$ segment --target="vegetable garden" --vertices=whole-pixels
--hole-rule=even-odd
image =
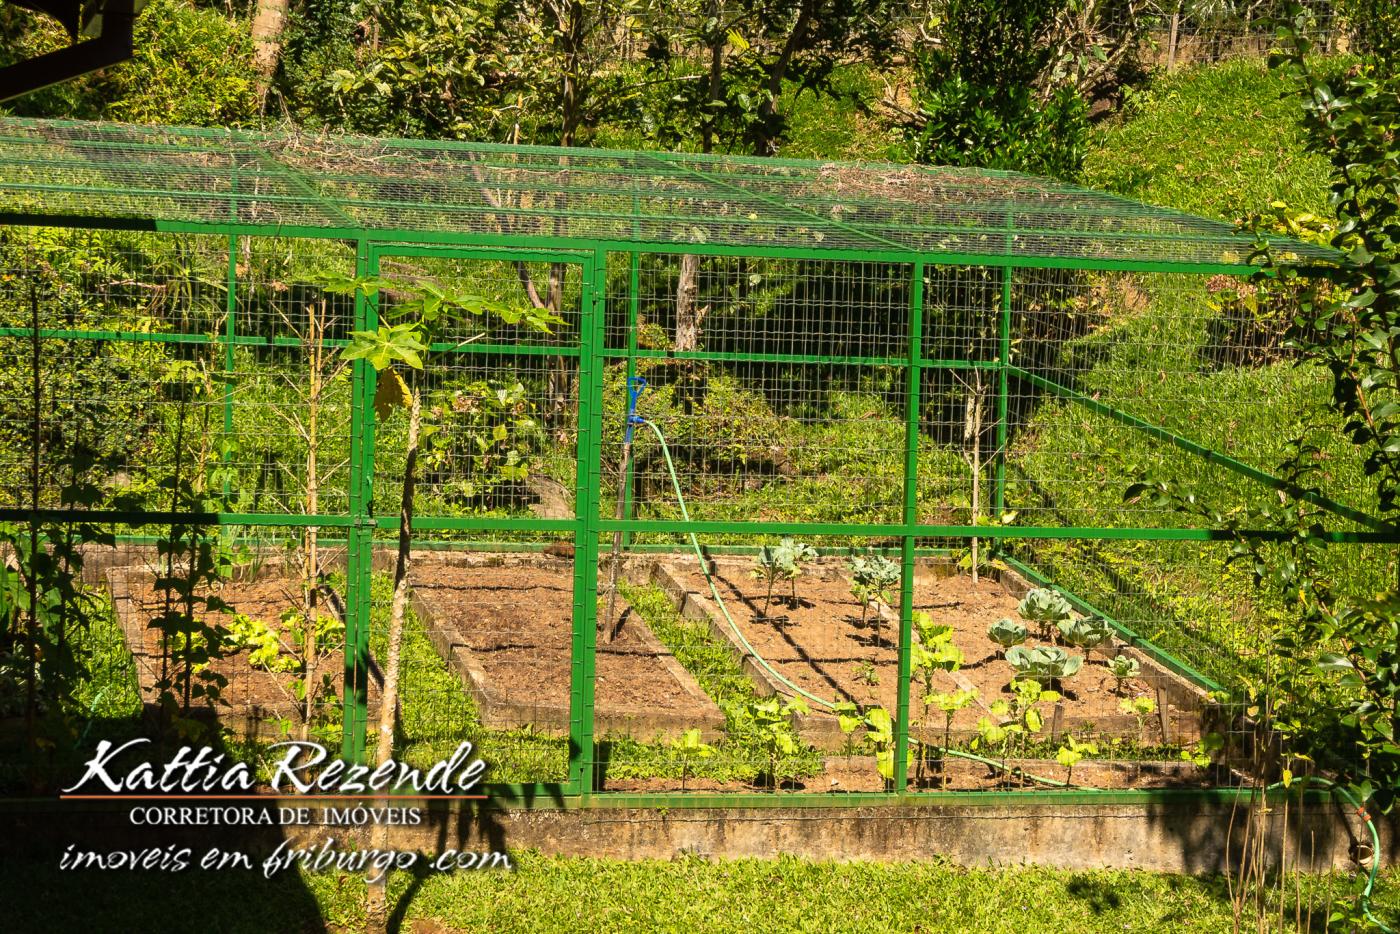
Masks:
[[[1303,484],[1274,471],[1297,424],[1332,424],[1325,373],[1291,365],[1286,297],[1253,283],[1257,242],[1227,225],[1017,173],[8,120],[0,125],[0,681],[0,710],[54,760],[96,728],[221,737],[244,751],[285,735],[333,740],[350,759],[385,753],[427,763],[472,739],[502,796],[726,794],[731,801],[1001,790],[1207,788],[1251,783],[1258,712],[1222,698],[1269,663],[1258,634],[1283,618],[1227,559],[1240,542],[1277,535],[1239,518]],[[1337,588],[1363,594],[1385,581],[1394,530],[1357,508],[1365,482],[1321,452],[1322,485],[1307,489]],[[1208,488],[1241,508],[1185,523],[1162,489]],[[1274,235],[1272,257],[1305,267],[1335,260],[1329,249]],[[16,751],[12,781],[35,766]]]

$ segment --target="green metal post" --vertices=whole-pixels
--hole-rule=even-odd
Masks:
[[[232,480],[228,470],[231,454],[230,444],[234,436],[234,385],[233,380],[236,366],[235,353],[237,298],[237,253],[239,237],[233,234],[228,238],[229,248],[226,287],[226,318],[224,332],[224,372],[225,382],[223,394],[223,449],[220,457],[225,469],[222,490],[224,509],[230,509],[229,499],[232,491]]]
[[[998,394],[995,471],[994,478],[994,514],[999,521],[1003,514],[1005,506],[1005,471],[1007,450],[1009,407],[1009,359],[1011,343],[1012,293],[1012,267],[1008,266],[1002,269],[1000,328],[997,374],[998,378]]]
[[[352,762],[364,762],[367,731],[367,706],[370,653],[372,553],[375,524],[372,507],[375,431],[374,400],[376,372],[361,359],[352,363],[350,484],[349,508],[352,524],[348,531],[346,599],[347,620],[343,717],[342,758]],[[376,304],[357,291],[354,310],[354,330],[368,330],[378,327]],[[357,247],[356,276],[365,276],[377,273],[377,258],[370,254],[367,241],[359,241]]]
[[[640,254],[634,250],[630,255],[629,295],[628,312],[626,374],[630,385],[630,380],[636,376],[636,366],[638,346],[637,335],[637,326],[639,314],[640,262]],[[635,473],[635,459],[628,459],[625,475],[623,518],[630,520],[633,516],[633,481]],[[633,533],[626,531],[622,535],[622,546],[624,550],[630,547]],[[599,360],[600,366],[606,361]]]
[[[570,751],[569,785],[581,795],[589,795],[593,787],[594,744],[594,662],[597,621],[597,578],[601,468],[600,438],[604,359],[599,351],[603,337],[602,290],[605,284],[606,254],[598,251],[590,264],[584,264],[580,322],[578,437],[575,500],[576,531],[574,565],[574,605],[571,662]]]
[[[924,291],[923,287],[925,267],[923,261],[915,261],[912,270],[908,347],[903,521],[906,526],[912,526],[918,522],[918,452]],[[907,792],[907,754],[909,732],[912,630],[915,536],[904,534],[901,544],[900,629],[898,640],[898,686],[894,744],[893,783],[895,792]]]

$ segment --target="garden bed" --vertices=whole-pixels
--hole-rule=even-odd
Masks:
[[[820,698],[852,701],[863,708],[878,705],[894,713],[897,701],[898,594],[891,609],[862,613],[843,562],[825,558],[809,566],[797,581],[798,605],[790,606],[785,585],[776,590],[766,618],[763,613],[767,585],[750,575],[751,560],[722,558],[713,562],[715,586],[743,636],[779,675]],[[1063,682],[1063,700],[1045,710],[1045,736],[1053,740],[1067,734],[1133,740],[1147,745],[1188,743],[1200,738],[1204,692],[1160,666],[1144,654],[1116,640],[1093,651],[1079,673]],[[953,627],[953,643],[963,652],[964,664],[958,672],[935,672],[933,687],[937,692],[976,691],[977,701],[954,715],[952,737],[963,741],[975,735],[977,722],[998,698],[1010,699],[1011,669],[987,634],[988,625],[1003,617],[1018,619],[1017,603],[1030,586],[1013,572],[985,573],[977,585],[947,562],[922,560],[915,568],[915,609],[927,611],[937,624]],[[793,692],[749,656],[712,598],[705,577],[693,562],[667,561],[655,565],[652,578],[686,617],[708,620],[713,634],[728,644],[761,694]],[[840,748],[845,740],[834,717],[817,708],[799,724],[802,738],[826,749]],[[941,743],[944,719],[936,707],[924,717],[921,682],[911,689],[912,734]],[[1120,653],[1131,655],[1141,663],[1140,675],[1119,688],[1104,659]],[[1151,696],[1157,710],[1142,721],[1119,710],[1125,697]]]
[[[1184,789],[1217,787],[1236,784],[1241,780],[1221,765],[1203,769],[1183,761],[1083,760],[1069,774],[1074,788],[1101,789]],[[909,768],[909,789],[916,791],[981,791],[1012,790],[1032,792],[1061,790],[1047,783],[1039,783],[1023,776],[1030,775],[1056,782],[1066,781],[1066,769],[1051,759],[1008,759],[1007,768],[1020,770],[1021,775],[996,774],[989,767],[972,760],[954,758],[949,761],[946,784],[937,760],[927,763],[921,774],[914,763]],[[827,756],[820,774],[781,782],[780,789],[787,792],[823,793],[878,792],[887,790],[873,756]],[[611,792],[657,793],[683,790],[681,779],[672,777],[607,780],[601,790]],[[684,784],[684,791],[743,793],[771,790],[764,777],[759,784],[691,777]]]
[[[209,669],[227,679],[215,704],[195,698],[190,708],[193,716],[211,718],[238,735],[251,739],[283,739],[276,721],[289,720],[299,725],[292,690],[293,673],[273,673],[249,664],[246,653],[241,651],[212,660]],[[150,623],[165,610],[165,594],[154,588],[156,573],[146,566],[109,567],[106,577],[115,615],[135,662],[141,696],[147,718],[159,717],[159,684],[162,677],[162,633]],[[215,625],[227,625],[237,613],[265,622],[275,632],[280,632],[282,613],[302,606],[302,583],[286,576],[275,562],[251,574],[240,568],[233,578],[218,586],[217,595],[230,609],[215,612]],[[322,658],[317,671],[329,673],[338,687],[343,682],[344,656],[339,649]],[[378,687],[371,678],[370,695],[372,703],[378,696]],[[322,604],[323,612],[334,612],[333,605]]]
[[[442,657],[447,660],[477,704],[483,725],[493,729],[532,728],[566,736],[569,728],[573,598],[572,560],[541,555],[435,555],[415,563],[414,609]],[[620,596],[615,609],[624,622],[618,638],[608,645],[600,632],[595,653],[595,736],[629,736],[642,741],[675,737],[694,727],[713,740],[724,728],[723,714]],[[606,598],[600,600],[599,617],[604,613]]]

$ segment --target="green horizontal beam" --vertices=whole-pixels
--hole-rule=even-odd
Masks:
[[[413,516],[412,529],[418,531],[441,530],[508,530],[573,533],[582,527],[580,521],[575,519],[550,519],[464,516],[458,517],[436,516]],[[398,529],[400,519],[396,516],[381,516],[374,519],[378,529]]]
[[[144,343],[222,345],[228,342],[227,338],[204,334],[122,331],[112,330],[46,329],[41,328],[38,333],[41,340],[63,340]],[[33,331],[29,328],[3,327],[0,331],[0,338],[21,338],[27,340],[31,338]],[[233,343],[254,343],[252,338],[235,338]]]
[[[599,531],[681,535],[688,534],[798,535],[848,537],[896,537],[908,535],[922,538],[1051,539],[1175,541],[1233,541],[1240,537],[1265,541],[1285,540],[1290,533],[1278,530],[1236,530],[1189,528],[1111,528],[986,525],[920,525],[783,521],[604,519],[598,522]],[[80,522],[132,525],[185,524],[220,526],[241,525],[275,527],[351,527],[357,523],[352,516],[214,512],[204,513],[157,511],[0,507],[0,521]],[[413,529],[424,531],[472,530],[576,533],[581,527],[581,520],[468,516],[414,516]],[[1329,542],[1345,544],[1400,544],[1400,528],[1381,532],[1322,532],[1319,536]],[[397,528],[397,518],[381,516],[372,520],[377,529]]]
[[[136,525],[200,525],[219,526],[242,525],[276,527],[351,527],[357,523],[354,517],[342,515],[291,515],[218,512],[189,512],[100,509],[81,510],[77,509],[0,507],[0,521],[24,522],[33,521],[63,523],[86,523]]]
[[[604,519],[598,523],[603,532],[621,531],[637,533],[686,534],[818,535],[852,537],[896,537],[908,535],[925,538],[1048,539],[1183,541],[1233,541],[1240,537],[1266,541],[1286,540],[1290,533],[1278,530],[1235,530],[1200,528],[1162,528],[1128,527],[1119,528],[993,525],[953,525],[842,523],[793,521],[694,520]],[[1327,531],[1318,536],[1333,543],[1400,543],[1400,529],[1392,527],[1384,531],[1368,532]]]
[[[491,804],[497,807],[536,809],[551,809],[563,807],[565,802],[579,797],[578,788],[571,782],[504,783],[486,782],[480,788],[480,792],[488,796],[488,801],[483,802],[468,798],[463,801],[475,804]]]
[[[409,245],[374,243],[371,247],[371,253],[376,259],[391,258],[427,258],[431,259],[477,261],[485,259],[504,262],[559,263],[581,265],[593,257],[588,251],[539,248],[526,250],[483,247],[467,250],[431,245]]]
[[[800,260],[911,263],[920,257],[931,266],[1007,267],[1179,274],[1248,276],[1258,272],[1258,267],[1243,263],[1156,261],[1085,257],[1039,256],[931,250],[881,250],[763,244],[663,243],[611,238],[595,239],[533,235],[529,236],[370,226],[352,228],[274,223],[262,224],[119,217],[70,213],[9,212],[0,212],[0,225],[107,229],[202,235],[231,235],[342,240],[349,241],[372,238],[386,246],[393,243],[480,246],[527,249],[556,248],[663,254],[766,257]]]
[[[774,364],[803,364],[837,366],[866,366],[905,369],[909,362],[907,356],[891,357],[876,357],[766,353],[751,353],[716,351],[629,350],[624,348],[604,349],[600,355],[608,359],[622,359],[699,360],[703,361]],[[919,359],[915,365],[929,369],[997,369],[998,362],[990,360],[944,359]]]
[[[433,352],[449,352],[461,355],[502,355],[525,356],[543,356],[565,358],[576,358],[581,355],[578,345],[570,345],[475,343],[467,341],[441,342],[430,345]]]
[[[1015,366],[1008,366],[1009,373],[1058,396],[1178,448],[1270,488],[1287,493],[1351,521],[1388,535],[1396,534],[1400,529],[1365,513],[1298,486],[1149,422],[1115,408],[1089,396]]]
[[[640,349],[633,351],[623,348],[601,350],[600,355],[608,359],[687,360],[775,364],[809,364],[843,366],[859,366],[904,367],[908,361],[901,357],[871,357],[769,353],[750,353],[715,351],[681,351]]]
[[[223,335],[102,330],[40,329],[39,337],[44,340],[82,340],[116,342],[212,345],[224,346],[230,344],[243,347],[299,349],[307,346],[306,342],[298,338],[237,335],[231,338]],[[435,342],[430,348],[433,352],[485,355],[542,356],[573,358],[579,357],[579,348],[575,345],[475,343],[471,341]],[[0,337],[30,339],[31,328],[0,327]],[[350,343],[346,339],[327,339],[321,340],[321,347],[344,348]]]

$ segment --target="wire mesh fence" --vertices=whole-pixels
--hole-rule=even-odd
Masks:
[[[0,231],[0,621],[0,711],[22,736],[45,728],[69,755],[102,730],[214,736],[249,758],[274,737],[318,737],[352,759],[377,754],[402,560],[407,557],[396,697],[389,718],[397,758],[427,765],[469,740],[514,793],[831,792],[1196,787],[1244,783],[1255,724],[1216,692],[1246,683],[1271,661],[1261,648],[1284,616],[1230,556],[1229,511],[1290,492],[1274,469],[1299,431],[1337,434],[1320,373],[1294,365],[1275,314],[1243,314],[1249,269],[1208,223],[1123,206],[1116,216],[1169,224],[1176,241],[1120,229],[1108,254],[1044,265],[1035,230],[1072,229],[1063,197],[979,264],[957,243],[881,256],[819,242],[775,254],[772,242],[714,244],[704,253],[677,253],[672,234],[641,246],[575,239],[562,220],[557,241],[396,243],[365,229],[248,231],[244,202],[224,229],[111,230],[19,225]],[[1313,503],[1330,539],[1328,574],[1358,594],[1394,574],[1390,530],[1363,513],[1365,474],[1336,447]],[[731,165],[732,208],[827,187],[821,211],[848,232],[861,224],[830,200],[864,177],[852,170]],[[586,167],[640,156],[443,150],[432,159]],[[1192,485],[1211,508],[1184,513],[1125,497],[1147,476]],[[998,182],[947,178],[947,211],[964,225]],[[425,172],[414,147],[345,141],[400,173]],[[60,125],[49,133],[69,147],[126,145],[117,131]],[[431,317],[432,339],[376,361],[395,329]],[[928,192],[877,208],[884,226],[910,220]],[[12,745],[15,781],[35,773],[24,742]],[[301,142],[299,157],[339,184],[322,153]],[[539,196],[563,197],[577,180],[554,175]],[[693,177],[719,168],[662,157]]]

